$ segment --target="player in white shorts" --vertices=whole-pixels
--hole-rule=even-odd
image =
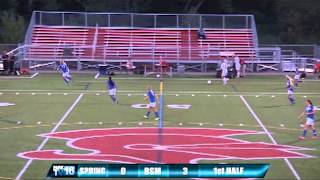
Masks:
[[[228,66],[227,61],[228,60],[224,59],[222,64],[221,64],[220,68],[222,72],[221,73],[221,77],[223,80],[223,85],[227,85],[227,83],[229,79],[228,77],[227,79],[228,71]]]
[[[156,118],[155,119],[155,120],[159,120],[159,114],[157,108],[157,98],[155,93],[152,89],[151,86],[148,86],[147,89],[147,94],[146,99],[149,100],[148,109],[147,113],[144,117],[147,119],[149,119],[149,118],[151,111],[153,111]]]

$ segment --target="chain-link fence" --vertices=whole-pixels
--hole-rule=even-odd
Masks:
[[[207,14],[203,15],[199,14],[145,14],[123,13],[95,13],[73,12],[50,12],[36,11],[34,16],[36,25],[53,25],[76,26],[96,26],[97,24],[101,27],[114,27],[143,28],[201,28],[199,27],[208,28],[252,28],[253,15],[229,15]]]

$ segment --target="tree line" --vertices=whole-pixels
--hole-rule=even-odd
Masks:
[[[33,11],[35,10],[52,11],[70,11],[93,12],[123,12],[146,13],[188,13],[192,14],[196,13],[203,14],[254,14],[258,32],[259,42],[266,44],[278,44],[282,43],[295,44],[303,44],[307,43],[320,44],[320,0],[1,0],[0,5],[0,43],[18,43],[22,42]]]

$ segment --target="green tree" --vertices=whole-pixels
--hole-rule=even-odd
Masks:
[[[0,30],[0,35],[3,43],[13,43],[22,42],[24,37],[25,31],[25,21],[23,17],[21,16],[16,15],[14,12],[10,11],[4,11],[0,16],[0,21],[1,21],[0,25],[1,29]]]
[[[320,5],[320,1],[314,0],[297,1],[285,0],[276,1],[277,6],[276,7],[279,29],[280,27],[280,38],[282,43],[316,43],[316,41],[320,39],[320,25],[319,21],[320,17],[319,9]]]

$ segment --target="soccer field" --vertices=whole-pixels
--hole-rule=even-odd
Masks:
[[[320,81],[312,80],[306,80],[295,90],[297,102],[295,105],[290,105],[287,98],[284,76],[250,76],[244,79],[230,79],[228,86],[223,86],[221,80],[213,80],[213,85],[207,85],[207,78],[180,78],[164,79],[163,144],[167,149],[157,149],[157,134],[158,122],[153,118],[143,119],[147,109],[131,107],[137,104],[146,104],[144,97],[147,85],[151,85],[155,91],[159,94],[159,79],[155,78],[128,77],[115,75],[114,79],[118,87],[119,104],[113,104],[106,91],[106,78],[94,79],[94,74],[73,74],[74,82],[69,86],[65,86],[59,74],[40,74],[32,78],[14,79],[0,78],[0,103],[6,102],[14,105],[0,107],[0,139],[1,143],[0,164],[0,179],[46,179],[47,172],[52,163],[105,163],[109,162],[146,163],[155,163],[161,150],[163,163],[270,163],[270,168],[265,179],[319,179],[320,162],[319,139],[297,140],[302,133],[301,121],[297,118],[304,109],[306,99],[311,99],[316,106],[320,105]],[[184,109],[170,108],[166,105],[186,105]],[[309,130],[308,137],[312,136]],[[89,149],[97,151],[92,153]]]

